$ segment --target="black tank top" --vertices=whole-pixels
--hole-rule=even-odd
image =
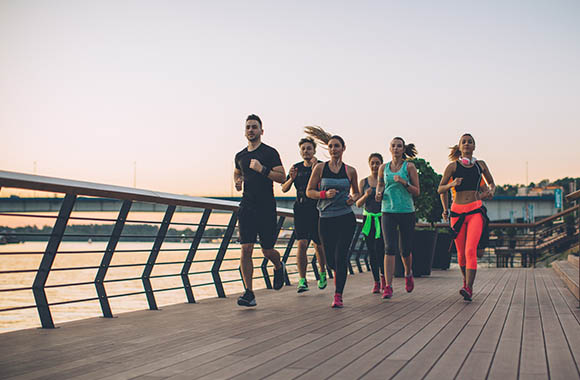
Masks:
[[[463,178],[462,183],[458,186],[454,187],[457,192],[464,191],[478,191],[481,179],[482,174],[482,170],[477,162],[470,168],[465,167],[457,161],[455,171],[452,177],[454,179],[459,177]]]
[[[312,207],[316,207],[316,200],[308,198],[306,195],[307,186],[312,172],[313,166],[307,167],[305,166],[303,161],[297,163],[293,165],[297,170],[297,174],[294,181],[294,185],[296,189],[296,204]],[[287,179],[290,177],[288,175]],[[317,161],[320,163],[321,161]]]
[[[371,187],[368,180],[368,177],[364,180],[362,191],[363,195],[367,188],[371,188],[372,190],[371,194],[370,195],[365,202],[364,207],[365,210],[371,213],[380,213],[381,211],[381,202],[377,202],[375,198],[376,196],[376,187]]]

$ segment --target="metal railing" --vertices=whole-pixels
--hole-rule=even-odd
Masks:
[[[565,197],[568,202],[573,202],[578,206],[579,206],[580,198],[580,190],[574,192],[569,194]],[[578,254],[580,257],[580,232],[578,235]],[[576,218],[576,224],[578,228],[579,232],[580,230],[580,218]],[[578,280],[578,284],[580,284],[580,259],[579,262],[578,267],[579,271]],[[579,297],[578,304],[578,308],[580,308],[580,299]]]
[[[3,217],[54,219],[54,227],[32,232],[10,233],[8,238],[19,238],[48,240],[44,251],[25,252],[15,251],[0,252],[0,256],[34,255],[42,256],[37,268],[0,269],[0,275],[16,275],[35,274],[32,286],[0,288],[0,295],[17,292],[33,292],[34,304],[0,307],[0,313],[26,309],[36,308],[43,328],[55,328],[51,307],[58,305],[98,301],[102,315],[107,318],[113,317],[110,299],[144,294],[150,310],[158,310],[156,294],[160,292],[182,290],[188,303],[196,303],[192,288],[213,286],[218,297],[226,297],[225,284],[242,282],[238,267],[230,265],[224,269],[224,263],[236,264],[240,257],[226,257],[227,252],[239,248],[239,244],[232,240],[235,234],[238,214],[238,202],[156,192],[146,190],[0,171],[0,188],[15,188],[64,194],[58,215],[15,213],[2,213]],[[116,218],[79,217],[72,214],[78,196],[104,197],[121,200],[122,204]],[[287,264],[289,257],[295,257],[295,234],[292,228],[285,226],[285,221],[293,216],[293,210],[277,208],[278,219],[276,248],[280,251],[283,261]],[[131,208],[137,202],[146,202],[166,207],[163,219],[159,221],[144,220],[129,217]],[[86,286],[94,286],[93,296],[54,301],[49,300],[46,290]],[[99,265],[62,266],[54,267],[55,259],[64,255],[101,255]],[[83,250],[63,251],[58,249],[64,240],[107,240],[105,250]],[[108,233],[69,233],[73,221],[111,223]],[[49,276],[56,272],[70,273],[75,271],[96,271],[95,275],[78,281],[48,284]],[[364,248],[360,236],[362,225],[359,219],[351,247],[351,258],[360,273],[364,270],[360,261]],[[107,284],[140,280],[142,290],[126,292],[111,295],[107,293]],[[197,223],[172,221],[178,206],[196,209],[201,216]],[[252,258],[261,262],[258,266],[260,274],[253,279],[263,279],[266,288],[272,288],[268,267],[268,260],[259,255]],[[141,275],[130,277],[110,278],[106,275],[112,269],[142,267]],[[137,239],[153,242],[151,249],[118,249],[119,242]],[[154,234],[143,234],[129,235],[122,232],[134,224],[155,225]],[[114,258],[120,254],[144,254],[148,257],[143,262],[114,264]],[[154,287],[154,280],[178,276],[181,280],[180,286]],[[183,259],[164,262],[158,261],[161,253],[185,251]],[[227,224],[209,224],[211,214],[220,212],[230,216]],[[154,274],[154,270],[162,266],[177,266],[181,267],[177,273]],[[178,241],[191,243],[188,248],[165,248],[164,244]],[[310,254],[310,273],[319,278],[315,255]],[[176,233],[172,226],[191,229],[189,235]],[[211,267],[204,270],[192,270],[193,266],[201,263]],[[298,273],[289,268],[285,281],[290,286],[290,275]],[[215,242],[216,247],[200,247],[207,241]],[[207,234],[209,228],[221,230],[219,234]],[[201,278],[206,277],[205,281],[190,281],[195,276]],[[364,257],[363,263],[369,271],[369,261]],[[356,273],[350,260],[349,269],[351,274]],[[208,254],[213,252],[216,256],[208,258]],[[290,262],[289,267],[296,265]]]

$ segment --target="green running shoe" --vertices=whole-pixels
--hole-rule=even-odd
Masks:
[[[300,278],[299,281],[297,289],[297,292],[300,293],[304,292],[309,290],[308,285],[305,278]]]
[[[320,277],[318,281],[318,287],[320,290],[325,289],[327,285],[327,281],[326,272],[321,272],[320,275]]]

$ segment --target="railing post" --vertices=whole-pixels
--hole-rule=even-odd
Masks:
[[[76,199],[76,194],[67,193],[62,204],[45,251],[35,278],[32,288],[37,308],[41,322],[43,328],[54,328],[54,325],[45,291],[45,286],[57,253],[58,248],[62,239]]]
[[[158,310],[150,279],[151,274],[157,258],[161,247],[164,241],[172,218],[176,208],[176,205],[168,205],[164,218],[161,224],[152,249],[144,269],[142,276],[142,281],[147,298],[150,310]]]
[[[267,269],[268,259],[264,257],[264,258],[261,265],[261,270],[264,278],[265,284],[267,289],[272,289],[272,285],[270,279]],[[274,239],[274,245],[275,245],[284,221],[285,217],[284,216],[280,216],[277,223],[276,232]]]
[[[213,264],[211,271],[215,286],[218,297],[222,298],[226,297],[225,293],[219,272],[223,259],[226,253],[237,222],[238,211],[233,211],[227,228],[223,238],[219,249]]]
[[[197,250],[203,236],[210,215],[213,210],[206,208],[203,214],[199,223],[193,240],[183,266],[181,273],[182,280],[188,303],[195,303],[195,299],[192,291],[188,273],[189,273],[192,264]]]
[[[535,269],[536,265],[536,258],[537,260],[536,253],[536,227],[534,224],[533,231],[533,266]]]
[[[294,229],[287,244],[282,260],[285,264],[286,263],[288,259],[294,244],[296,235],[295,236],[295,231]],[[287,286],[291,285],[287,271],[285,271],[285,282]]]
[[[122,205],[117,218],[116,223],[111,234],[106,250],[104,254],[99,268],[94,281],[102,311],[104,318],[111,318],[113,317],[104,284],[104,280],[123,229],[133,201],[125,200]]]

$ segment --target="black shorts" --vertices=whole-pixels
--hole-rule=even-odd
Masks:
[[[311,240],[317,244],[320,244],[320,241],[318,228],[319,212],[315,205],[303,205],[296,203],[294,205],[294,216],[295,236],[297,240]]]
[[[238,217],[239,239],[241,244],[256,243],[258,234],[260,239],[260,245],[262,249],[272,249],[274,246],[276,235],[277,223],[276,206],[275,203],[272,205],[261,205],[257,207],[251,206],[240,205]]]
[[[408,213],[388,213],[382,212],[382,228],[385,241],[385,252],[387,255],[394,256],[400,253],[403,257],[407,257],[411,254],[413,234],[416,220],[414,212]],[[401,249],[399,252],[399,235],[397,232],[397,226],[400,233],[401,243]]]

